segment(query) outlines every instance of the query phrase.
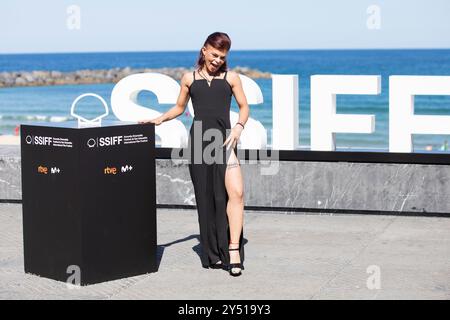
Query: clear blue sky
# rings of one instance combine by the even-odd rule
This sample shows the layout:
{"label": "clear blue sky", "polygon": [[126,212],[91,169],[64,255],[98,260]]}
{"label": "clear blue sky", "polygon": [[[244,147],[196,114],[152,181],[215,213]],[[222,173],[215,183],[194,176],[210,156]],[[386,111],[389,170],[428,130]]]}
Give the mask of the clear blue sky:
{"label": "clear blue sky", "polygon": [[[450,48],[450,0],[259,0],[230,0],[216,1],[194,0],[189,1],[175,0],[116,0],[0,0],[0,53],[69,52],[132,51],[198,50],[209,33],[216,31],[228,32],[233,41],[233,49],[291,49],[362,48]],[[80,30],[69,30],[66,23],[70,15],[66,12],[69,5],[77,5],[81,10]],[[370,5],[377,5],[380,10],[380,29],[371,30],[366,26],[370,15],[366,11]]]}

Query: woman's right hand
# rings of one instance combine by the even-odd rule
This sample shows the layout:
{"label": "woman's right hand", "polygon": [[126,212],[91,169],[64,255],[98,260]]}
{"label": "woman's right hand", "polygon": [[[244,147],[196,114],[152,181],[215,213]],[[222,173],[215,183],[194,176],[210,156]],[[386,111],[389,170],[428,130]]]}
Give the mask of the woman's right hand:
{"label": "woman's right hand", "polygon": [[152,123],[156,125],[160,125],[163,121],[161,117],[156,117],[158,118],[147,120],[142,120],[137,122],[140,124],[145,124]]}

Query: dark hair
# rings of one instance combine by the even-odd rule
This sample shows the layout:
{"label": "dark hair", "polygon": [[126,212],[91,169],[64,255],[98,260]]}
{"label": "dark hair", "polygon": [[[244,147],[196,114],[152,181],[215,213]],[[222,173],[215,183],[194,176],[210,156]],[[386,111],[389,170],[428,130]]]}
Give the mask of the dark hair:
{"label": "dark hair", "polygon": [[[227,34],[226,33],[218,32],[214,32],[208,36],[203,46],[206,47],[208,44],[214,48],[218,50],[224,50],[229,51],[231,47],[231,40]],[[199,56],[197,60],[196,67],[198,68],[202,68],[205,62],[205,60],[201,49],[200,48]],[[220,69],[219,68],[219,72],[224,72],[228,70],[228,68],[226,58]]]}

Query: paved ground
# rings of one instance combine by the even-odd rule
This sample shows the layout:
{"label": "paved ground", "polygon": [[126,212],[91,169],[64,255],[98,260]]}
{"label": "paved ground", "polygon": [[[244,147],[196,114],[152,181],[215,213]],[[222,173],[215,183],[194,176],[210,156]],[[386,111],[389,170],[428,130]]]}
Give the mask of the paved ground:
{"label": "paved ground", "polygon": [[23,273],[21,206],[12,204],[0,204],[0,299],[240,299],[450,299],[450,218],[436,218],[351,215],[290,215],[249,211],[245,212],[246,267],[241,277],[233,278],[224,271],[202,269],[198,253],[198,228],[196,211],[158,209],[158,248],[160,264],[158,272],[151,274],[74,289],[69,289],[66,284]]}

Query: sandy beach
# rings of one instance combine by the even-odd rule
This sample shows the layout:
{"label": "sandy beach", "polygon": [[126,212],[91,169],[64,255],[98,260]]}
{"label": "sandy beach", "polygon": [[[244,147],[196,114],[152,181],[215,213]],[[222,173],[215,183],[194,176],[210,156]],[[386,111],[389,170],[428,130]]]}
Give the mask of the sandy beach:
{"label": "sandy beach", "polygon": [[20,136],[8,135],[0,135],[0,145],[20,145]]}

